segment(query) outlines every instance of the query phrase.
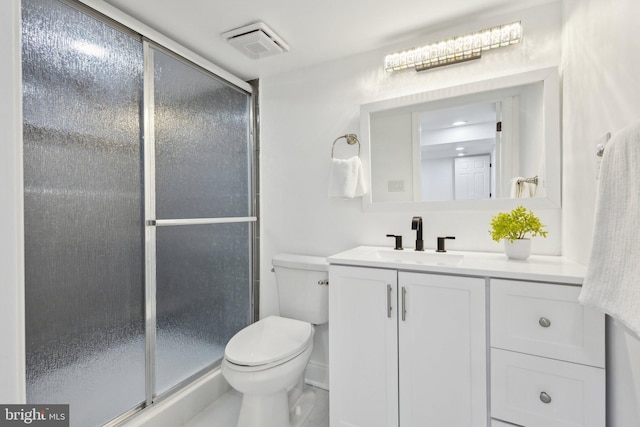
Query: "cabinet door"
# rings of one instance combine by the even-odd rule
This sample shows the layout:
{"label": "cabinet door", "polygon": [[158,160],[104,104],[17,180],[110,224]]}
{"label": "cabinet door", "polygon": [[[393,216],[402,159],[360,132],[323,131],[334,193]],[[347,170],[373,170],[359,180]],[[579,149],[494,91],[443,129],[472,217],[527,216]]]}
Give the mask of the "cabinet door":
{"label": "cabinet door", "polygon": [[330,395],[330,418],[332,427],[398,427],[398,415],[397,298],[397,274],[395,270],[331,266],[329,274],[329,319]]}
{"label": "cabinet door", "polygon": [[399,363],[400,423],[402,427],[466,427],[487,426],[487,386],[485,296],[485,279],[399,272]]}

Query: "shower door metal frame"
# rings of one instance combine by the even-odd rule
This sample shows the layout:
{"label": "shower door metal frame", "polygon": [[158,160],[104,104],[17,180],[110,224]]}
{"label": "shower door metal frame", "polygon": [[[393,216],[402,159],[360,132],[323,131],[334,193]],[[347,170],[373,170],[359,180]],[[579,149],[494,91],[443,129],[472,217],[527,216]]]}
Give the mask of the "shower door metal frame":
{"label": "shower door metal frame", "polygon": [[143,39],[143,137],[144,141],[143,152],[144,184],[143,182],[144,198],[145,258],[145,326],[146,357],[145,370],[145,404],[149,407],[153,402],[156,382],[155,373],[156,347],[156,258],[155,254],[156,244],[156,230],[152,223],[155,219],[156,212],[155,199],[155,163],[154,86],[153,53],[148,42]]}

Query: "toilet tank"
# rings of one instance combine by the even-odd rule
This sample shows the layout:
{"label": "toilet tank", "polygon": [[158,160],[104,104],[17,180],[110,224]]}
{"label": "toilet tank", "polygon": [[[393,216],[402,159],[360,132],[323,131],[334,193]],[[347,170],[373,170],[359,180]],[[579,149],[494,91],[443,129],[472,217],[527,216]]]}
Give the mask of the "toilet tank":
{"label": "toilet tank", "polygon": [[305,321],[316,325],[328,323],[328,263],[324,257],[289,254],[280,254],[273,257],[272,261],[276,277],[280,310],[280,316]]}

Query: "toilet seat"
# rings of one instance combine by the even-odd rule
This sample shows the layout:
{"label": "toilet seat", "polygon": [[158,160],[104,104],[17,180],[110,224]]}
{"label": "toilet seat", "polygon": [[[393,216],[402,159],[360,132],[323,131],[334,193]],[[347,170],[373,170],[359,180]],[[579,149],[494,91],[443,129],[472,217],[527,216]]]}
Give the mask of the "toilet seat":
{"label": "toilet seat", "polygon": [[236,369],[251,371],[256,370],[263,370],[286,362],[294,358],[303,352],[312,344],[314,331],[312,325],[306,322],[277,316],[270,316],[244,328],[231,338],[225,349],[225,357],[226,361],[233,364]]}

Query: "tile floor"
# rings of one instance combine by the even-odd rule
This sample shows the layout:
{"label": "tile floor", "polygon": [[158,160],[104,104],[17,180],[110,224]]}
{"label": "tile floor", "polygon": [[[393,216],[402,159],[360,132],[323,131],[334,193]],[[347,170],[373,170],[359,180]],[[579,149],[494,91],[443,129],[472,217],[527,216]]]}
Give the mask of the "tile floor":
{"label": "tile floor", "polygon": [[[230,390],[218,400],[204,410],[183,427],[235,427],[237,422],[241,401],[241,394],[234,390]],[[303,425],[303,427],[329,427],[329,392],[325,390],[310,386],[304,386],[313,389],[316,393],[317,399],[316,404],[309,417]]]}

